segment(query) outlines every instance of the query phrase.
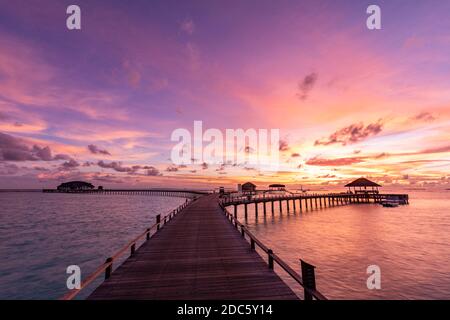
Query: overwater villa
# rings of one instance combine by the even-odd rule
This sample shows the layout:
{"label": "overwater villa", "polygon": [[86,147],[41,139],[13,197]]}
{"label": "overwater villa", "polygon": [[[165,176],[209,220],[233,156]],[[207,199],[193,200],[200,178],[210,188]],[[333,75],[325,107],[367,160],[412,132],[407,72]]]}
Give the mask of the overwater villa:
{"label": "overwater villa", "polygon": [[239,192],[240,191],[244,194],[252,194],[256,192],[256,185],[250,182],[247,182],[241,185]]}
{"label": "overwater villa", "polygon": [[373,193],[378,194],[379,192],[378,188],[382,186],[378,184],[365,178],[359,178],[350,183],[344,186],[348,188],[348,192],[351,193],[357,194],[364,193]]}

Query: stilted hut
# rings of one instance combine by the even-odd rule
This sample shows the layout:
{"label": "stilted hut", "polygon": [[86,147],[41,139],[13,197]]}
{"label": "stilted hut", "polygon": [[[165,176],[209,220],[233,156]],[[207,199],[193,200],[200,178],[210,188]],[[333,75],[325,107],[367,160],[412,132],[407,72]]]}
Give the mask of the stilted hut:
{"label": "stilted hut", "polygon": [[250,182],[246,182],[248,183],[244,183],[241,188],[243,194],[252,194],[256,192],[256,185]]}
{"label": "stilted hut", "polygon": [[363,193],[373,193],[378,194],[379,192],[378,188],[382,186],[378,184],[365,178],[360,178],[344,186],[348,188],[349,193],[356,193],[354,194]]}

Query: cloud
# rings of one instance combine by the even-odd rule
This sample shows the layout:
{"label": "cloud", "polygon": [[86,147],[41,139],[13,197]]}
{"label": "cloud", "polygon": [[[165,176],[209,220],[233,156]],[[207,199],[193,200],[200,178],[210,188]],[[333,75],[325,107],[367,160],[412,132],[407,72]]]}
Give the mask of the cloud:
{"label": "cloud", "polygon": [[170,166],[166,168],[166,171],[169,172],[177,172],[178,170],[178,168],[174,166]]}
{"label": "cloud", "polygon": [[305,76],[303,80],[299,82],[298,87],[298,91],[297,95],[300,100],[306,100],[308,97],[310,92],[314,87],[318,79],[318,77],[317,73],[312,73]]}
{"label": "cloud", "polygon": [[431,113],[427,112],[422,112],[412,117],[412,120],[414,120],[428,122],[434,121],[436,119]]}
{"label": "cloud", "polygon": [[314,144],[315,146],[322,145],[328,145],[340,143],[343,146],[361,141],[369,137],[374,136],[381,132],[383,129],[383,124],[380,119],[376,123],[372,123],[366,126],[362,122],[353,124],[339,130],[330,135],[328,138],[320,140],[316,140]]}
{"label": "cloud", "polygon": [[111,169],[112,169],[118,172],[122,172],[133,173],[137,171],[137,170],[141,168],[140,166],[129,167],[125,167],[119,162],[115,162],[115,161],[108,163],[107,163],[102,160],[101,160],[97,162],[97,165],[102,168]]}
{"label": "cloud", "polygon": [[34,166],[33,169],[37,171],[47,172],[50,170],[47,168],[38,166]]}
{"label": "cloud", "polygon": [[223,172],[224,172],[226,168],[226,165],[225,164],[221,164],[215,171],[220,172],[218,173]]}
{"label": "cloud", "polygon": [[147,166],[149,165],[144,166],[140,165],[128,166],[123,166],[121,162],[117,162],[115,161],[108,163],[107,163],[102,160],[101,160],[96,163],[99,167],[107,169],[111,169],[117,172],[132,174],[138,174],[139,169],[140,170],[146,170],[145,175],[148,176],[162,176],[162,175],[159,170],[152,166]]}
{"label": "cloud", "polygon": [[280,139],[279,142],[279,151],[287,151],[289,150],[289,146],[287,141],[285,140]]}
{"label": "cloud", "polygon": [[59,154],[53,157],[50,147],[43,147],[36,145],[32,145],[24,139],[17,138],[7,134],[0,133],[0,160],[11,161],[44,161],[63,160],[67,160],[71,158],[67,155]]}
{"label": "cloud", "polygon": [[185,19],[180,25],[180,30],[185,33],[189,35],[192,35],[195,31],[195,24],[193,20],[189,18],[187,19]]}
{"label": "cloud", "polygon": [[162,175],[159,171],[159,170],[154,167],[150,166],[149,168],[148,166],[148,169],[146,173],[147,176],[162,176]]}
{"label": "cloud", "polygon": [[19,168],[17,165],[8,163],[4,163],[0,162],[0,175],[13,175],[19,172]]}
{"label": "cloud", "polygon": [[308,165],[315,166],[343,166],[363,162],[364,160],[360,158],[351,158],[353,157],[347,158],[326,159],[323,158],[315,157],[306,161],[307,166]]}
{"label": "cloud", "polygon": [[112,155],[108,152],[108,151],[104,149],[100,149],[98,146],[91,144],[87,146],[88,150],[93,154]]}
{"label": "cloud", "polygon": [[450,152],[450,145],[445,146],[439,147],[425,149],[418,152],[418,154],[428,154],[439,153],[443,153]]}
{"label": "cloud", "polygon": [[61,164],[60,168],[63,170],[73,170],[73,169],[78,167],[81,165],[78,162],[73,159],[72,159],[68,161],[67,161],[62,164]]}

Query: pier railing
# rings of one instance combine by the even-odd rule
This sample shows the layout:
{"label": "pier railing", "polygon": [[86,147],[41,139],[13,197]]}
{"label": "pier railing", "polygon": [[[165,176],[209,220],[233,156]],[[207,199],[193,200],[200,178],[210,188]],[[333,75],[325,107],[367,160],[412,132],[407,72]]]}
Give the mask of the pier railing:
{"label": "pier railing", "polygon": [[300,259],[302,272],[302,276],[301,276],[269,248],[265,245],[254,235],[232,214],[221,204],[218,204],[228,219],[241,234],[244,239],[248,236],[251,250],[256,250],[257,245],[263,252],[267,254],[267,261],[269,269],[274,269],[274,262],[278,264],[288,275],[304,289],[304,300],[328,300],[325,296],[316,290],[315,277],[315,267]]}
{"label": "pier railing", "polygon": [[104,279],[108,280],[113,272],[113,264],[118,258],[122,257],[125,253],[129,252],[132,257],[135,253],[139,242],[143,240],[145,241],[149,241],[153,235],[157,233],[162,227],[170,221],[180,212],[196,199],[187,199],[185,203],[161,217],[161,213],[156,216],[156,222],[135,238],[124,246],[113,255],[107,258],[105,262],[89,275],[82,281],[79,289],[73,289],[61,297],[60,300],[71,300],[77,296],[80,292],[98,278],[102,274],[104,274]]}

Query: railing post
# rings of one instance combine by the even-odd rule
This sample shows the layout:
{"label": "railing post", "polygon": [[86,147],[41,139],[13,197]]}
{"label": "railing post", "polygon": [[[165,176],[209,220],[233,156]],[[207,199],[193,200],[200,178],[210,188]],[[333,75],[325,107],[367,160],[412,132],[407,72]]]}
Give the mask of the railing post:
{"label": "railing post", "polygon": [[149,240],[150,238],[150,229],[149,228],[145,230],[147,231],[146,234],[146,240]]}
{"label": "railing post", "polygon": [[268,251],[268,263],[269,269],[273,270],[274,268],[273,253],[273,252],[270,248]]}
{"label": "railing post", "polygon": [[131,250],[130,251],[131,255],[134,255],[136,250],[136,243],[133,243],[131,246]]}
{"label": "railing post", "polygon": [[162,214],[158,214],[156,217],[157,229],[158,230],[160,229],[161,215]]}
{"label": "railing post", "polygon": [[250,242],[251,248],[251,250],[255,250],[255,242],[253,238],[252,237]]}
{"label": "railing post", "polygon": [[105,264],[110,263],[110,264],[105,270],[105,280],[109,279],[111,275],[112,271],[112,261],[113,261],[112,257],[108,257],[110,258],[107,258]]}
{"label": "railing post", "polygon": [[242,224],[241,227],[241,233],[242,237],[246,238],[245,237],[245,228]]}
{"label": "railing post", "polygon": [[304,299],[307,300],[312,300],[313,296],[308,292],[307,292],[306,288],[313,290],[316,290],[315,275],[315,266],[311,265],[300,259],[301,263],[302,280],[305,288],[304,293]]}

